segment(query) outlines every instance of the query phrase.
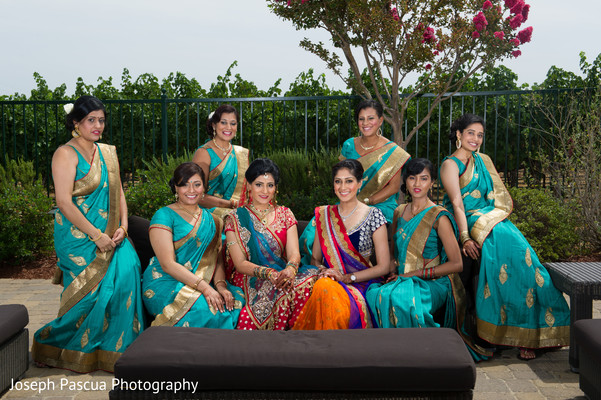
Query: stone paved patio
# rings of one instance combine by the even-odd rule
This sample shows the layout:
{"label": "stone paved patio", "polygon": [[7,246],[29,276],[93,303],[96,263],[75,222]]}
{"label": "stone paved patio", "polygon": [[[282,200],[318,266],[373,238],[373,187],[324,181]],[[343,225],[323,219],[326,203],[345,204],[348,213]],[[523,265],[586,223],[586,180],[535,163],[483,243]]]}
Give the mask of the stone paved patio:
{"label": "stone paved patio", "polygon": [[[517,360],[517,350],[513,349],[504,351],[491,360],[477,364],[477,377],[474,400],[512,400],[573,399],[582,400],[586,399],[578,384],[578,375],[570,372],[568,361],[568,348],[549,352],[530,362]],[[105,372],[96,372],[88,374],[80,374],[59,369],[38,368],[32,364],[20,384],[30,386],[29,390],[10,390],[0,397],[2,399],[41,399],[48,400],[71,399],[77,400],[94,399],[106,399],[112,383],[113,375]],[[0,304],[22,303],[28,308],[30,321],[28,326],[31,345],[34,332],[56,316],[61,286],[52,285],[49,280],[22,280],[0,279]],[[593,309],[593,318],[601,318],[601,301],[595,301]],[[41,390],[30,389],[34,385],[45,385],[47,389]]]}

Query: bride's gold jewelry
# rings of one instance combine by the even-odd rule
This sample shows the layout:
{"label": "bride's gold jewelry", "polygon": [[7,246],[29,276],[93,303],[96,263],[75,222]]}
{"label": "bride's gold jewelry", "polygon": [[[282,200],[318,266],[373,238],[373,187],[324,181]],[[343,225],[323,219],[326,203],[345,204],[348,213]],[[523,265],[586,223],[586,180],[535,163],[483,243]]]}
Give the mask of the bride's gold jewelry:
{"label": "bride's gold jewelry", "polygon": [[362,134],[360,140],[359,146],[365,151],[367,151],[373,149],[377,144],[377,140],[376,143],[372,146],[367,147],[363,146],[362,142],[364,138]]}
{"label": "bride's gold jewelry", "polygon": [[251,203],[252,204],[249,204],[250,209],[257,215],[263,224],[266,224],[267,217],[268,215],[272,209],[271,204],[264,210],[261,210],[257,208]]}

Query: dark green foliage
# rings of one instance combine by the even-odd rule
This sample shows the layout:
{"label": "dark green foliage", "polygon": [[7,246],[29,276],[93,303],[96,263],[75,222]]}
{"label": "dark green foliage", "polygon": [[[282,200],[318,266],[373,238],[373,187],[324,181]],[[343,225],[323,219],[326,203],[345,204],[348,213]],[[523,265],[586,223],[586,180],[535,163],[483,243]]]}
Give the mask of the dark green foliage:
{"label": "dark green foliage", "polygon": [[191,160],[192,155],[185,150],[184,154],[178,157],[168,156],[165,163],[159,158],[154,157],[149,161],[144,161],[146,169],[138,172],[142,178],[142,180],[129,187],[125,193],[128,206],[128,215],[135,215],[150,219],[158,209],[170,204],[174,201],[174,196],[171,191],[168,183],[171,178],[176,167],[183,163]]}
{"label": "dark green foliage", "polygon": [[49,212],[52,208],[54,202],[47,196],[44,186],[37,181],[24,186],[20,185],[15,186],[7,185],[0,186],[0,260],[6,260],[16,263],[30,260],[41,254],[49,253],[53,247],[53,218]]}
{"label": "dark green foliage", "polygon": [[548,190],[517,188],[508,188],[513,199],[514,209],[509,218],[523,234],[527,239],[537,254],[542,263],[565,259],[578,254],[581,249],[579,235],[577,230],[579,212],[576,202],[564,203],[560,200],[555,199]]}
{"label": "dark green foliage", "polygon": [[281,174],[278,189],[277,202],[291,208],[297,220],[309,220],[314,215],[314,207],[327,204],[336,204],[338,200],[332,190],[331,167],[338,161],[339,149],[330,151],[308,152],[285,150],[270,152],[267,157],[272,159],[280,168]]}
{"label": "dark green foliage", "polygon": [[32,185],[36,182],[36,176],[32,162],[27,162],[20,158],[19,160],[14,160],[8,159],[4,168],[0,163],[0,189],[12,188],[18,185],[28,187]]}

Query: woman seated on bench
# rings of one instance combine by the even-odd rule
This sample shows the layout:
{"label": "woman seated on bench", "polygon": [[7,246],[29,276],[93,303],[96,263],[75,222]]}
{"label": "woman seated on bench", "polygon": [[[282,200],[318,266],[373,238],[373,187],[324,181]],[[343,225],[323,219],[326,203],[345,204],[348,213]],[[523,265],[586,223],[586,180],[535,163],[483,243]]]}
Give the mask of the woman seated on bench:
{"label": "woman seated on bench", "polygon": [[[396,271],[386,284],[372,284],[367,291],[366,298],[378,326],[384,328],[439,327],[433,316],[437,310],[444,309],[444,319],[443,326],[453,328],[462,327],[465,320],[465,291],[458,274],[462,269],[462,259],[457,240],[457,228],[451,215],[444,207],[436,205],[430,198],[431,189],[434,181],[432,164],[428,159],[418,158],[409,161],[403,171],[401,189],[411,200],[406,204],[402,204],[395,210],[392,228],[393,235],[391,246]],[[479,361],[487,352],[475,345],[462,329],[458,329],[474,358]]]}
{"label": "woman seated on bench", "polygon": [[246,304],[241,313],[237,329],[259,329],[282,330],[289,329],[294,323],[310,294],[318,269],[313,266],[300,266],[300,256],[298,240],[297,222],[292,212],[286,207],[277,205],[275,199],[279,177],[279,167],[270,159],[257,159],[250,164],[245,174],[249,190],[248,198],[250,202],[227,215],[225,219],[225,230],[227,242],[226,256],[229,267],[233,269],[232,280],[234,284],[243,288]]}
{"label": "woman seated on bench", "polygon": [[222,223],[220,219],[198,205],[204,194],[205,186],[205,177],[202,168],[192,162],[186,162],[177,167],[169,184],[176,198],[175,203],[157,210],[151,221],[149,231],[150,240],[156,256],[152,258],[143,275],[143,297],[146,308],[155,317],[152,326],[173,326],[223,328],[233,329],[236,325],[244,300],[242,291],[226,282],[222,259],[220,255]]}
{"label": "woman seated on bench", "polygon": [[[363,167],[357,160],[347,159],[336,164],[332,169],[334,191],[341,202],[337,205],[316,207],[315,214],[317,240],[313,242],[312,263],[322,266],[321,278],[315,283],[312,294],[294,328],[299,330],[364,328],[373,326],[372,319],[364,297],[367,287],[377,278],[389,273],[389,253],[385,217],[379,209],[365,205],[358,200],[357,196],[363,177]],[[373,267],[369,260],[375,250],[377,264]]]}

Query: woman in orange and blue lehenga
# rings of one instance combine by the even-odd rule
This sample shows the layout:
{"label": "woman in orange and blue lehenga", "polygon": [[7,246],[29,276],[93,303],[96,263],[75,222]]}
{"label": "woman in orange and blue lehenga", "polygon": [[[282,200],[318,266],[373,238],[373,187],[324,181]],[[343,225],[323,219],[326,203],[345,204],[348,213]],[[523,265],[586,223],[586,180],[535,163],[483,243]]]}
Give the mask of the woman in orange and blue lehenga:
{"label": "woman in orange and blue lehenga", "polygon": [[[297,321],[293,329],[298,330],[346,329],[368,328],[373,326],[373,321],[365,299],[365,293],[370,283],[389,272],[390,261],[385,218],[379,209],[365,205],[356,198],[362,181],[363,168],[357,160],[349,159],[337,163],[332,170],[334,190],[340,201],[338,205],[317,207],[315,213],[317,239],[313,244],[313,263],[321,266],[320,278],[315,284],[310,298]],[[373,266],[370,259],[375,252],[377,264]]]}

